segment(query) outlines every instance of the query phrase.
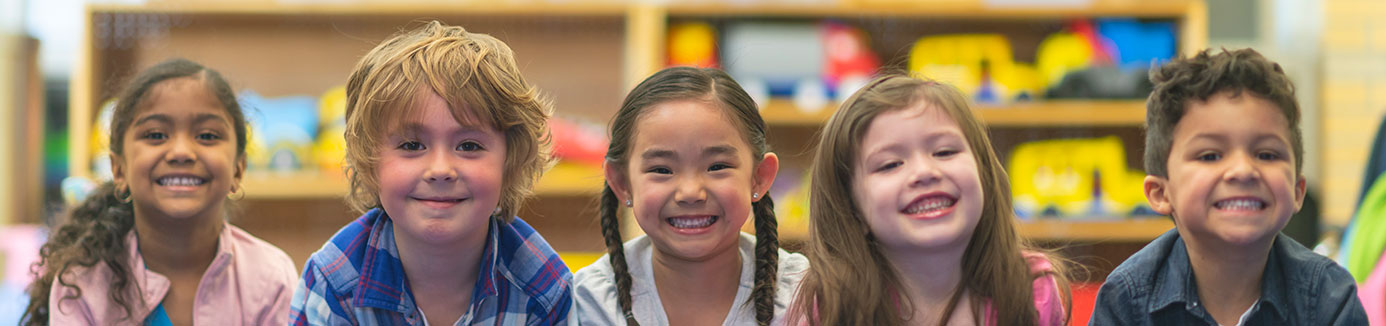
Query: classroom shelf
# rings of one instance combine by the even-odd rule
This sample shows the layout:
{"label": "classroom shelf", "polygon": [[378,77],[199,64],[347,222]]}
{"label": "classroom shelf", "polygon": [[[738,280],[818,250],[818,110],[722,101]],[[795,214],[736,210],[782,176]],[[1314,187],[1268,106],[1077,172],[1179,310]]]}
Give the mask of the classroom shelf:
{"label": "classroom shelf", "polygon": [[[1010,105],[980,105],[976,109],[985,123],[990,126],[1021,127],[1101,126],[1143,126],[1145,115],[1145,102],[1138,100],[1053,100],[1008,104]],[[835,103],[814,109],[801,109],[787,100],[775,99],[768,102],[761,112],[767,124],[789,126],[819,126],[826,122],[839,105]]]}

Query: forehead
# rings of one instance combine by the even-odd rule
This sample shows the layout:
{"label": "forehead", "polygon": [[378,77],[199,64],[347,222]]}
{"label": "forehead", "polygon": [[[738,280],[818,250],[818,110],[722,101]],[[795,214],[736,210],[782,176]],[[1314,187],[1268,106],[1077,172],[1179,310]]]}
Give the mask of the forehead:
{"label": "forehead", "polygon": [[227,119],[229,118],[225,107],[215,95],[199,80],[189,77],[183,77],[162,81],[150,88],[139,104],[135,117],[136,122],[142,117],[156,114],[165,115],[173,118],[212,114]]}
{"label": "forehead", "polygon": [[749,153],[749,145],[738,126],[724,109],[710,102],[698,100],[681,100],[660,103],[647,107],[636,123],[633,138],[633,153],[638,156],[640,152],[653,147],[678,151],[700,151],[707,147],[716,146],[732,146],[740,151]]}
{"label": "forehead", "polygon": [[1183,116],[1175,127],[1173,134],[1176,141],[1187,140],[1200,135],[1213,134],[1233,136],[1238,135],[1258,136],[1263,135],[1275,135],[1287,141],[1290,127],[1287,118],[1281,108],[1269,100],[1245,91],[1235,97],[1231,92],[1222,92],[1215,94],[1204,101],[1195,100],[1188,102]]}
{"label": "forehead", "polygon": [[861,140],[861,151],[869,152],[910,135],[952,134],[961,135],[961,129],[954,119],[943,109],[926,101],[921,101],[904,108],[889,110],[882,112],[871,120]]}
{"label": "forehead", "polygon": [[426,88],[421,88],[406,105],[399,106],[392,110],[397,113],[384,115],[389,121],[385,125],[390,132],[403,131],[418,131],[413,129],[421,126],[434,127],[459,127],[463,129],[485,130],[496,131],[495,126],[484,121],[477,110],[482,109],[476,105],[459,100],[457,105],[453,105],[433,91]]}

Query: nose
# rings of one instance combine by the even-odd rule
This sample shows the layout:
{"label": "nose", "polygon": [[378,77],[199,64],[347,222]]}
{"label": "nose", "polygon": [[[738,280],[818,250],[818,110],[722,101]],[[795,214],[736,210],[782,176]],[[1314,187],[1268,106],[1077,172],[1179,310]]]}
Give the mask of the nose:
{"label": "nose", "polygon": [[434,151],[430,154],[429,164],[423,175],[426,182],[450,182],[456,180],[458,175],[457,167],[454,163],[455,158],[445,151]]}
{"label": "nose", "polygon": [[922,187],[934,184],[941,180],[941,174],[936,163],[927,159],[919,158],[909,165],[913,166],[911,178],[910,186],[915,187]]}
{"label": "nose", "polygon": [[707,197],[707,193],[704,181],[702,177],[694,175],[681,178],[677,187],[675,194],[675,199],[678,203],[688,205],[701,203],[705,201]]}
{"label": "nose", "polygon": [[1237,154],[1229,158],[1229,167],[1224,175],[1224,180],[1231,183],[1252,183],[1258,181],[1260,178],[1259,172],[1256,168],[1255,163],[1255,158],[1248,154]]}
{"label": "nose", "polygon": [[165,160],[170,164],[176,165],[189,164],[197,160],[196,152],[193,149],[193,140],[188,137],[181,137],[175,136],[170,143],[171,147],[168,152],[165,153]]}

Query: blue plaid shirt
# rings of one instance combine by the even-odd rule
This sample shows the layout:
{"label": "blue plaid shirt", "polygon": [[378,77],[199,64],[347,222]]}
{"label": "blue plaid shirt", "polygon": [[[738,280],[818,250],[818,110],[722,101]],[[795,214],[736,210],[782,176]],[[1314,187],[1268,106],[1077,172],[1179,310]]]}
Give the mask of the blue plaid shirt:
{"label": "blue plaid shirt", "polygon": [[[367,213],[342,229],[307,261],[300,284],[294,294],[290,318],[294,325],[423,325],[425,321],[414,302],[398,253],[392,230],[392,222],[380,208]],[[518,217],[508,224],[492,217],[486,246],[482,254],[479,272],[469,308],[457,325],[547,325],[566,324],[571,304],[571,273],[555,252],[539,234]]]}

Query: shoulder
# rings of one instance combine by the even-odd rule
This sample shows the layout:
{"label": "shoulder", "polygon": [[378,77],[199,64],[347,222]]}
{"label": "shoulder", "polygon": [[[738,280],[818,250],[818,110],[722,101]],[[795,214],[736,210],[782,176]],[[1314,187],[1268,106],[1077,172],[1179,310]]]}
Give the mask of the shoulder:
{"label": "shoulder", "polygon": [[252,235],[236,226],[228,224],[229,234],[235,249],[235,264],[252,266],[254,267],[245,270],[255,272],[257,278],[284,282],[291,285],[297,274],[296,264],[282,249]]}
{"label": "shoulder", "polygon": [[1346,269],[1333,260],[1318,254],[1304,247],[1294,240],[1283,235],[1278,235],[1271,254],[1276,256],[1286,273],[1290,277],[1289,282],[1311,285],[1311,289],[1320,289],[1347,286],[1356,286],[1356,281]]}
{"label": "shoulder", "polygon": [[562,261],[555,250],[531,227],[521,219],[517,217],[508,223],[498,219],[493,221],[500,223],[497,239],[500,252],[508,278],[527,295],[536,299],[549,309],[559,308],[558,305],[567,305],[571,290],[572,275],[569,269]]}
{"label": "shoulder", "polygon": [[[1176,229],[1171,229],[1155,239],[1117,266],[1107,278],[1107,284],[1115,281],[1124,282],[1134,282],[1140,284],[1144,284],[1153,280],[1165,264],[1175,249],[1175,244],[1179,242],[1179,234]],[[1108,286],[1104,285],[1102,289],[1106,290]]]}
{"label": "shoulder", "polygon": [[326,282],[327,288],[337,292],[348,292],[357,282],[361,265],[371,250],[368,243],[374,229],[386,226],[389,222],[382,209],[374,209],[344,226],[335,234],[317,251],[313,253],[305,263],[304,270],[305,281],[318,282]]}

